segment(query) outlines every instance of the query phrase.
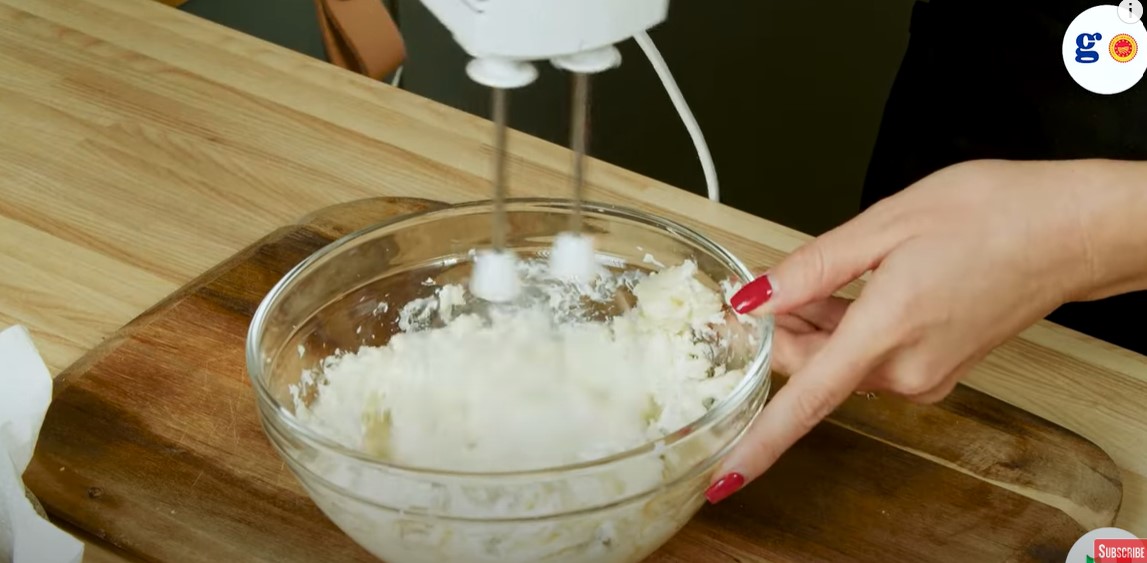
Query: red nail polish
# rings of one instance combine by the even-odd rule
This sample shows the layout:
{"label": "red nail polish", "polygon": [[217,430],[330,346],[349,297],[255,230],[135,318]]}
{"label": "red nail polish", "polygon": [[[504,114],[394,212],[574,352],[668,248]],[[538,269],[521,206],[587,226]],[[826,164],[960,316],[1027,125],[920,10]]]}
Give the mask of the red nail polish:
{"label": "red nail polish", "polygon": [[735,311],[740,314],[746,314],[754,310],[769,301],[773,294],[773,288],[768,276],[761,276],[743,287],[730,299],[730,304]]}
{"label": "red nail polish", "polygon": [[743,476],[738,473],[731,473],[726,475],[713,484],[706,490],[705,495],[710,504],[716,504],[741,489],[745,481]]}

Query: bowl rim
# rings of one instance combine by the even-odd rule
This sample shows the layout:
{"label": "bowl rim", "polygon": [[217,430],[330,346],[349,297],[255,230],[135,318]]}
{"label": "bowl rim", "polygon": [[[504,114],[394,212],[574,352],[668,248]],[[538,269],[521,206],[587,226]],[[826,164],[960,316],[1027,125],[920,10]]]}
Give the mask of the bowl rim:
{"label": "bowl rim", "polygon": [[[245,340],[246,371],[256,392],[256,399],[270,407],[292,435],[362,463],[390,471],[424,477],[497,479],[562,474],[598,469],[641,456],[655,450],[665,450],[686,437],[734,414],[738,406],[749,400],[755,388],[769,385],[774,323],[772,314],[755,320],[760,326],[760,340],[752,360],[744,369],[746,374],[730,393],[713,405],[700,417],[667,435],[606,457],[549,467],[520,470],[474,472],[413,466],[390,462],[343,445],[310,428],[273,397],[261,378],[264,363],[257,356],[268,315],[291,283],[309,271],[313,265],[355,240],[380,230],[393,228],[407,222],[422,221],[441,215],[470,214],[493,208],[493,199],[466,201],[400,215],[380,221],[341,236],[308,256],[289,270],[264,296],[252,317]],[[583,213],[604,215],[662,228],[699,246],[707,253],[725,263],[746,284],[754,278],[751,268],[721,245],[680,222],[626,206],[586,200],[581,203]],[[572,199],[547,197],[511,197],[504,201],[506,211],[545,209],[569,209],[577,205]],[[732,441],[740,440],[747,428],[738,430]],[[732,313],[739,318],[748,316]]]}

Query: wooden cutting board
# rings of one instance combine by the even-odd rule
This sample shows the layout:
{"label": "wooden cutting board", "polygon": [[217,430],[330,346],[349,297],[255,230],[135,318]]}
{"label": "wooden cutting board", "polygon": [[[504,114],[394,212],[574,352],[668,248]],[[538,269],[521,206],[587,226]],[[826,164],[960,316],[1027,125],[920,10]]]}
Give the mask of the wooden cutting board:
{"label": "wooden cutting board", "polygon": [[[245,334],[252,314],[267,291],[294,265],[337,237],[387,217],[441,205],[425,200],[375,199],[328,208],[273,233],[207,273],[131,322],[60,375],[35,457],[24,478],[54,519],[78,533],[107,544],[128,558],[155,561],[371,561],[371,557],[331,524],[308,498],[262,433],[244,362]],[[1045,561],[1062,563],[1075,540],[1087,530],[1113,524],[1123,494],[1117,467],[1099,448],[1070,432],[962,385],[941,405],[917,406],[889,398],[851,400],[785,455],[767,475],[719,506],[706,508],[650,561],[658,562],[841,561]]]}

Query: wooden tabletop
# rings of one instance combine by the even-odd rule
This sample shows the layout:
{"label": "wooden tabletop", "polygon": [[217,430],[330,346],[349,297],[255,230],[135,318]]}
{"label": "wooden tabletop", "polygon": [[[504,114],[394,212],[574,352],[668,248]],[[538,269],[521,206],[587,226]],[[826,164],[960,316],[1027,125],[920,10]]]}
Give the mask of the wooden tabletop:
{"label": "wooden tabletop", "polygon": [[[412,196],[452,202],[488,198],[492,134],[486,121],[147,0],[0,0],[0,325],[27,325],[54,374],[153,303],[276,227],[330,204],[379,195]],[[1082,434],[1108,451],[1122,469],[1126,497],[1117,525],[1147,537],[1147,359],[1044,322],[993,353],[968,380],[968,384]],[[655,211],[698,227],[753,265],[767,266],[808,239],[805,235],[604,163],[593,162],[589,174],[591,198]],[[567,196],[569,155],[564,148],[518,134],[511,135],[511,192],[516,195]],[[761,196],[792,186],[772,186],[760,179]]]}

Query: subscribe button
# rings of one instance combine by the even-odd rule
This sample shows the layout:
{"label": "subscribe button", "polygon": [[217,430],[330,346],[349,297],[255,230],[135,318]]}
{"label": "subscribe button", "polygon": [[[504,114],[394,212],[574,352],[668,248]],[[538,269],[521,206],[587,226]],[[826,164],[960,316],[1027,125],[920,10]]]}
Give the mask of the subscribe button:
{"label": "subscribe button", "polygon": [[1087,533],[1076,542],[1069,553],[1065,563],[1147,563],[1147,540],[1137,538],[1133,533],[1117,528],[1100,528]]}
{"label": "subscribe button", "polygon": [[1069,26],[1063,40],[1063,57],[1068,73],[1082,87],[1094,93],[1108,95],[1121,93],[1135,86],[1142,80],[1147,67],[1147,54],[1140,54],[1140,48],[1147,48],[1147,30],[1143,22],[1143,4],[1138,0],[1121,0],[1121,4],[1099,5],[1080,13]]}
{"label": "subscribe button", "polygon": [[1137,539],[1113,539],[1107,540],[1095,540],[1093,547],[1094,556],[1093,560],[1098,563],[1104,562],[1127,563],[1147,563],[1147,543]]}

